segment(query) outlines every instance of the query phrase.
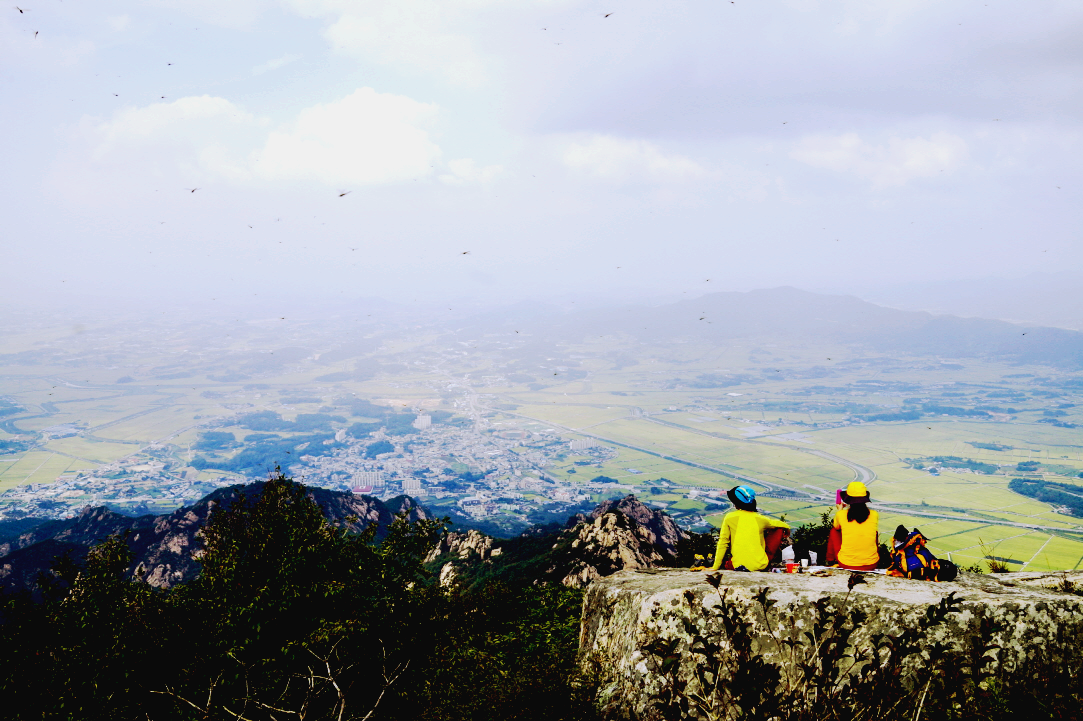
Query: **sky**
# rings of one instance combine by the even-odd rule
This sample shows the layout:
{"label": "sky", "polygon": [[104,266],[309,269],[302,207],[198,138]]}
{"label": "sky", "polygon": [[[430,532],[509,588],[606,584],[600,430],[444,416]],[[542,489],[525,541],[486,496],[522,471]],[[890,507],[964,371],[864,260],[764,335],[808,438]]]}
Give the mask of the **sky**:
{"label": "sky", "polygon": [[784,285],[858,294],[915,284],[1083,272],[1081,178],[1083,61],[1083,5],[1077,2],[931,1],[381,0],[27,0],[0,10],[0,203],[3,233],[0,301],[77,308],[93,299],[129,306],[267,298],[515,301],[556,297],[668,297]]}

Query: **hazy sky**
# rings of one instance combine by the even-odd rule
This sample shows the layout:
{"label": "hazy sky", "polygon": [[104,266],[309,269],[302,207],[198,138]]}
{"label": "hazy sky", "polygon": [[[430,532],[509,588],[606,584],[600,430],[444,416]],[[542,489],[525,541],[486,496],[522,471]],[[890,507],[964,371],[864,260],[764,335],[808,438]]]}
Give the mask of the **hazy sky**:
{"label": "hazy sky", "polygon": [[921,281],[1083,270],[1080,181],[1083,4],[1077,2],[870,0],[835,2],[583,0],[95,0],[27,0],[0,12],[2,283],[4,299],[110,297],[141,303],[150,298],[224,299],[281,293],[299,297],[507,298],[583,292],[663,294],[775,286],[854,290]]}

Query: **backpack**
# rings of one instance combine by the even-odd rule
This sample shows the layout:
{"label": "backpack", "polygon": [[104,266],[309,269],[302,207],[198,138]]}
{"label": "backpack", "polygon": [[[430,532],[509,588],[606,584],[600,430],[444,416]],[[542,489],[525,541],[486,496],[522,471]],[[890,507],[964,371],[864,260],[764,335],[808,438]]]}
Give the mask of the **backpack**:
{"label": "backpack", "polygon": [[888,575],[916,580],[947,581],[954,580],[957,575],[957,567],[952,562],[938,560],[927,548],[927,540],[917,528],[908,533],[904,526],[899,526],[895,535],[896,546],[891,555],[891,563],[887,571]]}

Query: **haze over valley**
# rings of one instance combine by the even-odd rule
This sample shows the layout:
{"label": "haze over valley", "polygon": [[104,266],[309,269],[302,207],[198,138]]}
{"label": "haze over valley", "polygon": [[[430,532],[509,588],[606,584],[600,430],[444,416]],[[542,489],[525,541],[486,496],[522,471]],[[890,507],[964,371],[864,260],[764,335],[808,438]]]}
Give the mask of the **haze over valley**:
{"label": "haze over valley", "polygon": [[445,319],[376,300],[295,318],[102,318],[73,327],[40,316],[11,317],[4,331],[0,471],[0,512],[5,520],[69,517],[88,505],[104,505],[130,515],[161,513],[194,501],[216,488],[266,477],[275,467],[310,485],[388,498],[404,494],[466,526],[508,537],[538,523],[558,522],[605,499],[633,493],[693,530],[717,525],[728,506],[723,490],[742,480],[761,492],[765,511],[799,522],[815,520],[833,504],[834,490],[857,478],[867,483],[888,527],[917,525],[962,564],[984,558],[983,543],[1015,569],[1075,568],[1083,557],[1083,512],[1072,489],[1082,488],[1083,333],[894,310],[852,298],[777,288],[745,293],[717,293],[675,303],[568,310],[545,304],[521,304]]}

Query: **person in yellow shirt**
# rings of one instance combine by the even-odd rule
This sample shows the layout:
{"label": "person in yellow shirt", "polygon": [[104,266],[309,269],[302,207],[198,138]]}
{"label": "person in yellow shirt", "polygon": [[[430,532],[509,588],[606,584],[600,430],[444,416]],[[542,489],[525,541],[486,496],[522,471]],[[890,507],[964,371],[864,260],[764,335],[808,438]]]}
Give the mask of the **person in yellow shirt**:
{"label": "person in yellow shirt", "polygon": [[788,535],[790,525],[758,513],[754,489],[742,485],[729,490],[727,494],[736,509],[724,517],[711,570],[719,570],[725,562],[725,570],[761,571],[765,569],[783,541]]}
{"label": "person in yellow shirt", "polygon": [[867,506],[870,496],[866,486],[858,480],[850,483],[842,494],[843,503],[837,507],[827,549],[827,564],[854,570],[875,570],[879,562],[878,537],[878,513]]}

